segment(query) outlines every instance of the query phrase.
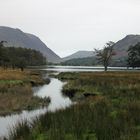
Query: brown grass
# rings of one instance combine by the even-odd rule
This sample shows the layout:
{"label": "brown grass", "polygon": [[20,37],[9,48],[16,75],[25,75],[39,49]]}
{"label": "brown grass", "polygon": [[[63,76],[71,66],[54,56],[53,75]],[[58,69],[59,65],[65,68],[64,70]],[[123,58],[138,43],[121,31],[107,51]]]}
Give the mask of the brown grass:
{"label": "brown grass", "polygon": [[22,80],[26,79],[27,75],[29,75],[30,72],[29,71],[25,71],[23,72],[19,70],[15,69],[17,70],[8,69],[6,70],[0,69],[0,80]]}
{"label": "brown grass", "polygon": [[33,96],[32,87],[31,81],[35,83],[36,85],[41,84],[45,83],[44,82],[40,74],[40,72],[30,71],[31,70],[26,70],[23,72],[19,70],[16,69],[16,70],[7,69],[7,70],[0,69],[0,114],[5,114],[16,111],[19,111],[23,109],[31,109],[41,105],[42,104],[44,105],[43,99],[39,99],[39,98]]}
{"label": "brown grass", "polygon": [[75,92],[74,96],[78,95],[83,95],[84,93],[88,93],[95,94],[95,96],[88,97],[82,98],[79,102],[71,107],[64,110],[59,110],[54,113],[48,112],[44,115],[39,118],[32,124],[32,128],[29,128],[26,124],[22,124],[18,126],[16,130],[10,136],[10,140],[17,140],[21,139],[26,140],[84,140],[139,140],[140,138],[140,73],[136,72],[106,72],[108,73],[100,72],[93,72],[91,73],[61,73],[58,77],[64,80],[68,80],[67,85],[66,83],[63,90],[70,94]]}

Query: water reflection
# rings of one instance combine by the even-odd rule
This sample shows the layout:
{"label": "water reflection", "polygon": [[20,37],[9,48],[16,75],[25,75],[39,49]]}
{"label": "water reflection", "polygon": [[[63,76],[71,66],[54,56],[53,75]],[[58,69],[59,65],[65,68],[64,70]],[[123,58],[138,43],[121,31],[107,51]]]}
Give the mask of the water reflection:
{"label": "water reflection", "polygon": [[4,137],[5,136],[7,137],[10,131],[10,129],[11,129],[19,122],[23,122],[21,121],[28,120],[26,121],[31,122],[34,118],[39,116],[45,113],[47,110],[46,108],[42,109],[39,109],[31,111],[22,111],[22,113],[13,115],[9,115],[5,117],[0,117],[0,137]]}
{"label": "water reflection", "polygon": [[22,113],[13,115],[9,115],[5,117],[1,116],[0,119],[0,137],[8,136],[9,131],[19,122],[26,120],[29,122],[30,122],[37,117],[41,115],[46,113],[48,111],[52,111],[52,112],[59,109],[65,108],[71,105],[72,104],[71,100],[67,97],[63,97],[62,93],[61,92],[62,88],[64,84],[60,81],[56,79],[52,78],[54,79],[51,79],[51,83],[49,85],[45,85],[42,87],[34,88],[35,93],[33,94],[36,96],[38,96],[42,98],[49,97],[50,97],[51,101],[51,102],[48,107],[49,108],[41,108],[36,110],[30,111],[22,111]]}
{"label": "water reflection", "polygon": [[[57,66],[53,65],[55,66],[51,65],[53,66],[48,66],[48,68],[47,69],[43,69],[48,71],[63,72],[94,72],[98,71],[98,72],[100,71],[104,71],[104,67],[94,66]],[[111,71],[124,71],[128,70],[127,67],[108,67],[108,70]],[[130,69],[131,71],[131,68]]]}
{"label": "water reflection", "polygon": [[45,97],[50,97],[51,101],[51,102],[48,107],[48,111],[53,111],[64,108],[71,105],[72,104],[71,100],[67,97],[64,97],[61,92],[62,88],[64,84],[65,83],[63,83],[57,79],[51,79],[51,83],[50,85],[46,85],[37,90],[34,94],[37,96],[44,98]]}

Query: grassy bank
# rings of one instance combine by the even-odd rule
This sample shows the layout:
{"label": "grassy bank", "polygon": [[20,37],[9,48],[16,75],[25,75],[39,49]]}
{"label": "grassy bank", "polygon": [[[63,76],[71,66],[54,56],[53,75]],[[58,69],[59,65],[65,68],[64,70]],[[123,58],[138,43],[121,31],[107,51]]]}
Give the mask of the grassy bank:
{"label": "grassy bank", "polygon": [[68,95],[73,99],[79,101],[77,104],[65,110],[60,110],[54,113],[48,113],[44,115],[39,118],[33,123],[31,128],[28,127],[26,123],[20,124],[10,136],[10,140],[73,140],[139,140],[140,136],[140,81],[140,73],[128,72],[110,72],[106,73],[102,72],[97,72],[93,73],[61,73],[58,77],[61,79],[68,81],[68,82],[64,87],[63,92]]}
{"label": "grassy bank", "polygon": [[46,101],[44,100],[33,96],[32,86],[44,84],[48,81],[43,80],[41,76],[41,72],[37,71],[33,71],[27,70],[23,72],[22,72],[19,70],[14,70],[8,69],[6,70],[0,69],[0,115],[6,115],[6,114],[15,112],[20,111],[24,109],[31,109],[37,107],[41,105],[45,105],[46,103]]}
{"label": "grassy bank", "polygon": [[63,89],[63,93],[71,97],[71,94],[73,94],[72,99],[76,99],[77,101],[77,97],[82,98],[82,97],[86,97],[86,95],[93,96],[100,95],[107,97],[113,101],[116,102],[118,101],[118,103],[128,101],[133,101],[140,100],[140,93],[139,95],[140,89],[140,73],[138,72],[110,72],[106,73],[102,72],[98,72],[94,73],[61,73],[58,77],[59,79],[68,81],[68,84],[65,85]]}

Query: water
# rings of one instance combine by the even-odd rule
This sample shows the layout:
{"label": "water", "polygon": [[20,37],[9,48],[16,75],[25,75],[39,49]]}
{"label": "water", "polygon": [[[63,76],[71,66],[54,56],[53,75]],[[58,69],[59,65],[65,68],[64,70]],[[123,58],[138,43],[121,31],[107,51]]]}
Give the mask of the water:
{"label": "water", "polygon": [[31,111],[22,111],[22,113],[13,115],[9,115],[5,117],[0,117],[0,138],[3,137],[7,136],[5,137],[7,137],[10,131],[18,122],[21,122],[25,120],[29,120],[27,121],[30,122],[34,119],[40,115],[44,114],[47,110],[46,108],[42,109],[44,108],[40,109],[39,109]]}
{"label": "water", "polygon": [[[104,67],[100,67],[90,66],[48,66],[48,68],[47,69],[43,69],[48,71],[63,72],[93,72],[100,71],[104,71]],[[108,70],[111,71],[124,71],[128,70],[127,67],[108,67]],[[132,68],[129,69],[132,70]]]}
{"label": "water", "polygon": [[[8,134],[10,129],[12,129],[15,124],[24,120],[28,120],[30,122],[37,117],[41,115],[46,113],[48,111],[55,111],[59,109],[65,108],[71,105],[72,104],[71,100],[67,97],[62,96],[61,90],[63,86],[65,83],[53,78],[52,80],[51,78],[51,82],[49,85],[45,85],[41,87],[34,88],[33,90],[35,91],[33,95],[38,96],[42,98],[49,97],[51,98],[51,102],[47,108],[42,108],[30,111],[23,111],[19,114],[12,115],[4,117],[0,117],[0,137],[9,135]],[[89,72],[100,71],[104,71],[104,68],[102,67],[98,67],[80,66],[48,66],[48,68],[43,70],[56,72],[57,75],[60,72]],[[123,70],[125,71],[128,69],[125,67],[109,67],[109,70],[112,71],[119,71]]]}
{"label": "water", "polygon": [[52,78],[54,79],[51,79],[51,83],[50,85],[46,85],[37,90],[34,94],[37,96],[41,97],[42,98],[49,97],[51,98],[51,102],[48,107],[48,111],[54,111],[65,108],[71,105],[72,101],[71,103],[71,100],[67,97],[62,96],[61,89],[62,91],[62,88],[65,83],[62,83],[60,80],[56,79]]}
{"label": "water", "polygon": [[37,117],[41,115],[46,113],[48,111],[52,111],[52,112],[59,109],[65,108],[71,105],[72,104],[71,100],[67,97],[64,97],[61,92],[62,88],[65,83],[64,83],[57,79],[53,78],[52,77],[51,82],[49,85],[45,85],[41,87],[36,88],[32,89],[37,91],[34,92],[34,95],[42,98],[49,97],[50,97],[51,101],[51,102],[48,107],[38,109],[30,111],[23,111],[19,114],[11,115],[9,115],[5,117],[1,116],[0,119],[0,137],[7,136],[8,136],[10,129],[11,129],[19,122],[26,120],[29,122],[30,122]]}

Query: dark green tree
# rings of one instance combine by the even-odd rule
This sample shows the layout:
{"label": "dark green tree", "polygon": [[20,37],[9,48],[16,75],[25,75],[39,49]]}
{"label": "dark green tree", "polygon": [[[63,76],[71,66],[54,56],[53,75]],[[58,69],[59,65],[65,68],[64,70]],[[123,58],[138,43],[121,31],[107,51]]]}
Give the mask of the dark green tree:
{"label": "dark green tree", "polygon": [[6,53],[4,46],[4,43],[8,43],[5,41],[0,41],[0,66],[4,66],[5,67],[8,60],[5,53]]}
{"label": "dark green tree", "polygon": [[109,65],[113,55],[115,55],[115,52],[113,51],[113,47],[115,43],[111,41],[110,41],[107,43],[106,44],[102,50],[96,49],[95,48],[96,56],[97,58],[99,63],[103,64],[105,72],[106,70],[107,72],[108,66]]}
{"label": "dark green tree", "polygon": [[136,44],[137,45],[131,46],[129,47],[128,52],[128,67],[134,67],[132,68],[139,67],[140,67],[140,42]]}
{"label": "dark green tree", "polygon": [[23,70],[25,69],[27,65],[26,60],[24,57],[20,57],[16,62],[15,66],[16,65],[19,69],[20,67],[21,71],[25,71]]}
{"label": "dark green tree", "polygon": [[4,67],[2,68],[12,67],[13,69],[15,68],[19,68],[23,71],[26,66],[33,66],[42,65],[46,65],[46,57],[43,56],[41,52],[34,50],[25,48],[17,47],[19,48],[13,47],[4,47],[4,45],[5,41],[1,41],[0,44],[0,66]]}

